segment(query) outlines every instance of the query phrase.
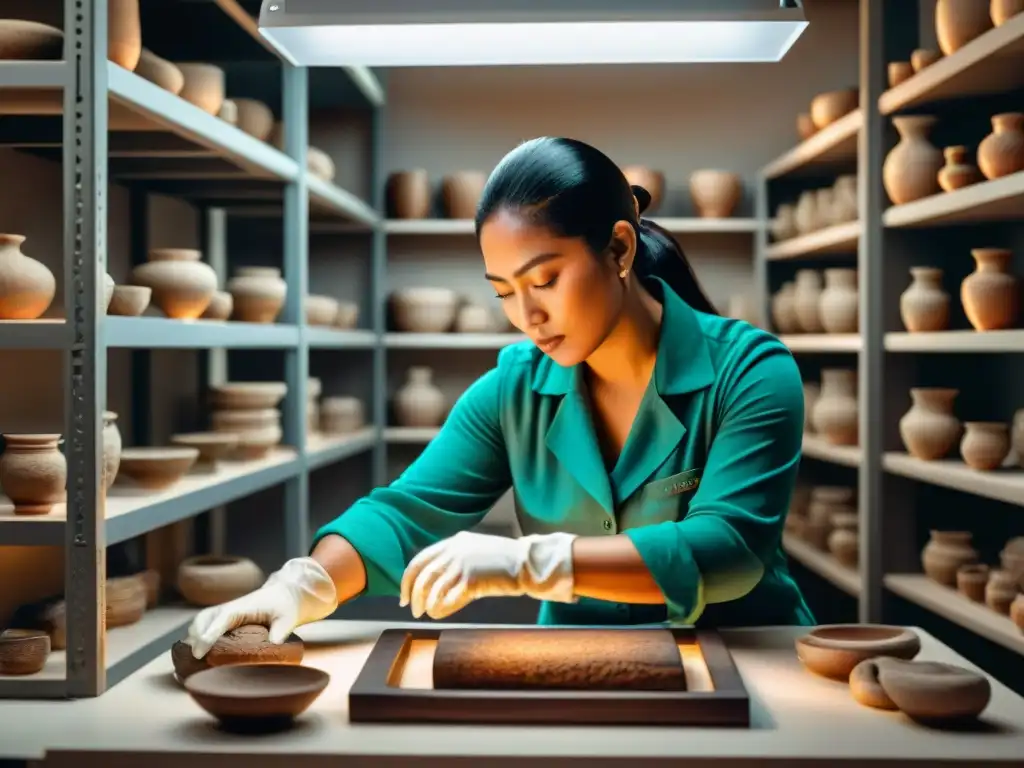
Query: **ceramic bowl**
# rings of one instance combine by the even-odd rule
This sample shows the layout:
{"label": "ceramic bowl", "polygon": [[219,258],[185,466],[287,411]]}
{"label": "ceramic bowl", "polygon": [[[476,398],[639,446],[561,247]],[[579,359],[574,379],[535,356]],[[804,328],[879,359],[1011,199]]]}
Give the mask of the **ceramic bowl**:
{"label": "ceramic bowl", "polygon": [[920,640],[916,634],[904,627],[867,624],[838,624],[820,626],[796,640],[796,652],[800,661],[812,672],[837,680],[848,681],[852,670],[862,661],[875,657],[884,656],[907,660],[914,658],[920,650]]}
{"label": "ceramic bowl", "polygon": [[27,675],[34,674],[42,670],[51,651],[50,637],[45,631],[30,629],[8,629],[0,633],[0,675]]}
{"label": "ceramic bowl", "polygon": [[405,332],[436,333],[449,331],[454,323],[459,301],[455,291],[445,288],[419,287],[399,290],[392,294],[392,307],[396,329]]}
{"label": "ceramic bowl", "polygon": [[169,440],[173,445],[196,448],[199,452],[198,458],[191,469],[195,472],[207,473],[216,471],[218,461],[230,454],[238,445],[240,436],[234,432],[207,432],[185,433],[173,435]]}
{"label": "ceramic bowl", "polygon": [[113,290],[112,297],[108,309],[109,315],[134,317],[141,316],[149,306],[152,295],[152,289],[146,286],[124,285],[116,285]]}
{"label": "ceramic bowl", "polygon": [[296,664],[242,664],[216,667],[193,674],[184,681],[184,687],[198,705],[218,720],[227,729],[249,731],[268,731],[286,727],[312,704],[329,684],[330,676],[322,670]]}
{"label": "ceramic bowl", "polygon": [[209,304],[201,316],[202,319],[208,320],[225,321],[231,316],[233,309],[233,296],[229,293],[225,291],[216,291],[211,299]]}
{"label": "ceramic bowl", "polygon": [[338,311],[335,321],[335,327],[348,330],[356,328],[359,318],[359,306],[356,302],[348,301],[340,301]]}
{"label": "ceramic bowl", "polygon": [[331,297],[319,295],[307,295],[305,302],[306,323],[315,326],[331,326],[335,321],[339,311],[339,301]]}
{"label": "ceramic bowl", "polygon": [[178,567],[177,578],[177,590],[188,603],[198,606],[209,606],[218,605],[242,596],[258,588],[264,583],[266,576],[256,563],[247,558],[225,555],[199,555],[184,559]]}
{"label": "ceramic bowl", "polygon": [[135,447],[122,450],[118,479],[125,476],[131,479],[135,485],[151,490],[162,490],[174,485],[194,465],[199,455],[199,449],[191,447]]}
{"label": "ceramic bowl", "polygon": [[211,387],[211,405],[217,409],[242,410],[259,410],[276,408],[287,393],[287,385],[283,382],[233,382]]}

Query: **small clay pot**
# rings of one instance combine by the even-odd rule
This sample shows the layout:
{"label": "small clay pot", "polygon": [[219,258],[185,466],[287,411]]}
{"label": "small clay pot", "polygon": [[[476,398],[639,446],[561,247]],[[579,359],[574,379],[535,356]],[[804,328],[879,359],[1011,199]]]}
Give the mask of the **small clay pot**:
{"label": "small clay pot", "polygon": [[888,63],[888,83],[890,88],[895,87],[913,76],[914,72],[913,68],[910,62],[900,61]]}
{"label": "small clay pot", "polygon": [[843,333],[855,333],[859,330],[858,321],[859,313],[858,274],[856,269],[846,268],[831,268],[824,270],[825,286],[820,295],[818,309],[820,321],[826,332],[834,334]]}
{"label": "small clay pot", "polygon": [[986,585],[989,578],[989,568],[986,564],[977,563],[961,566],[957,571],[956,577],[958,591],[973,602],[984,603]]}
{"label": "small clay pot", "polygon": [[1011,606],[1020,592],[1020,588],[1015,574],[1007,570],[992,570],[985,590],[985,602],[988,607],[997,613],[1004,615],[1008,615]]}
{"label": "small clay pot", "polygon": [[1024,112],[995,114],[991,119],[993,131],[980,142],[977,154],[979,168],[986,178],[993,179],[1007,176],[1024,170]]}
{"label": "small clay pot", "polygon": [[193,104],[209,114],[215,115],[219,113],[225,97],[225,73],[223,69],[212,64],[200,63],[176,63],[185,80],[179,94],[182,99]]}
{"label": "small clay pot", "polygon": [[443,207],[446,217],[452,219],[475,219],[477,207],[487,180],[487,174],[477,171],[461,171],[442,178],[441,191]]}
{"label": "small clay pot", "polygon": [[772,297],[771,304],[771,312],[772,320],[776,330],[780,334],[793,334],[802,331],[796,312],[795,303],[795,284],[791,281],[786,281]]}
{"label": "small clay pot", "polygon": [[910,455],[921,460],[930,461],[944,458],[951,452],[961,435],[962,429],[959,421],[953,414],[953,403],[959,391],[955,389],[945,388],[911,388],[912,407],[900,418],[898,425],[900,437]]}
{"label": "small clay pot", "polygon": [[104,488],[108,490],[114,482],[119,471],[122,449],[122,438],[117,423],[117,414],[111,411],[105,411],[103,415],[104,424],[102,433],[103,455],[103,480]]}
{"label": "small clay pot", "polygon": [[862,661],[879,656],[887,656],[902,659],[912,659],[919,653],[921,646],[918,636],[906,628],[895,626],[864,624],[821,625],[795,641],[798,659],[810,670],[820,675],[845,682],[849,681],[852,670]]}
{"label": "small clay pot", "polygon": [[246,594],[258,588],[264,582],[264,575],[261,569],[252,561],[246,558],[229,556],[203,555],[188,558],[181,563],[178,570],[178,589],[185,600],[194,605],[201,606],[219,605]]}
{"label": "small clay pot", "polygon": [[857,569],[859,554],[859,516],[855,513],[837,513],[831,519],[832,529],[828,537],[827,544],[829,551],[839,563],[849,568]]}
{"label": "small clay pot", "polygon": [[330,326],[334,324],[338,312],[339,302],[334,297],[318,295],[307,295],[304,302],[304,307],[307,324],[315,326]]}
{"label": "small clay pot", "polygon": [[690,175],[689,189],[692,200],[700,218],[725,218],[731,216],[742,195],[743,188],[740,176],[733,172],[711,169],[696,170]]}
{"label": "small clay pot", "polygon": [[894,658],[874,658],[863,661],[851,674],[851,691],[858,702],[871,706],[875,701],[884,709],[897,709],[912,719],[924,723],[944,724],[975,719],[987,706],[991,697],[991,684],[986,676],[958,666],[930,661],[911,661]]}
{"label": "small clay pot", "polygon": [[321,401],[319,415],[319,427],[324,433],[338,435],[351,433],[365,426],[365,415],[362,401],[355,397],[327,397]]}
{"label": "small clay pot", "polygon": [[796,271],[793,296],[793,308],[801,330],[807,333],[819,333],[823,331],[820,314],[820,297],[822,290],[822,280],[819,272],[809,269],[801,269]]}
{"label": "small clay pot", "polygon": [[206,320],[225,321],[230,317],[233,311],[234,304],[234,300],[232,295],[226,291],[215,291],[211,299],[209,304],[200,317]]}
{"label": "small clay pot", "polygon": [[262,323],[274,323],[285,303],[287,289],[287,285],[281,274],[281,270],[273,267],[244,267],[237,270],[235,276],[228,281],[227,288],[234,300],[234,319],[245,322]]}
{"label": "small clay pot", "polygon": [[937,0],[934,13],[936,37],[940,48],[945,55],[950,55],[975,38],[992,28],[993,24],[990,12],[990,0]]}
{"label": "small clay pot", "polygon": [[965,463],[974,470],[989,471],[999,468],[1010,452],[1009,425],[997,422],[964,422],[965,431],[960,446],[960,453]]}
{"label": "small clay pot", "polygon": [[964,279],[961,285],[961,301],[967,318],[976,331],[985,331],[1007,329],[1015,326],[1019,313],[1019,279],[1009,271],[1013,252],[1003,248],[975,248],[970,251],[976,263],[976,269]]}
{"label": "small clay pot", "polygon": [[185,81],[182,71],[172,63],[158,56],[148,49],[142,48],[140,57],[135,70],[136,74],[166,90],[176,95],[180,94]]}
{"label": "small clay pot", "polygon": [[49,513],[54,505],[64,501],[66,496],[67,465],[65,455],[57,448],[61,440],[61,435],[30,435],[4,434],[6,446],[0,460],[0,485],[7,496],[13,503],[15,515],[44,515]]}
{"label": "small clay pot", "polygon": [[622,172],[631,186],[639,186],[645,189],[651,196],[651,201],[644,213],[644,216],[650,216],[655,212],[664,200],[665,184],[665,176],[662,171],[639,165],[630,165],[622,168]]}
{"label": "small clay pot", "polygon": [[929,541],[922,550],[922,565],[926,575],[938,583],[953,588],[957,586],[956,575],[960,567],[978,562],[979,554],[971,545],[972,533],[965,531],[945,531],[931,530]]}
{"label": "small clay pot", "polygon": [[857,372],[853,370],[828,368],[821,371],[821,393],[814,407],[812,418],[815,430],[833,445],[857,445],[859,440],[859,411],[857,393]]}
{"label": "small clay pot", "polygon": [[151,491],[157,491],[169,488],[178,482],[189,470],[197,460],[199,453],[198,449],[191,447],[137,447],[124,449],[121,455],[121,475],[131,479],[136,486]]}
{"label": "small clay pot", "polygon": [[928,134],[937,121],[934,116],[922,115],[902,115],[891,119],[900,136],[900,140],[888,153],[883,164],[883,183],[890,200],[897,205],[908,203],[941,192],[937,175],[943,166],[943,153],[929,142]]}
{"label": "small clay pot", "polygon": [[810,106],[810,114],[815,127],[819,130],[836,121],[857,108],[859,101],[859,91],[853,87],[819,94],[812,99]]}
{"label": "small clay pot", "polygon": [[910,62],[915,73],[920,71],[940,60],[943,57],[940,51],[929,49],[916,49],[911,53]]}
{"label": "small clay pot", "polygon": [[116,316],[136,317],[142,315],[149,306],[152,295],[152,290],[149,286],[118,285],[113,288],[111,301],[108,307],[108,314]]}
{"label": "small clay pot", "polygon": [[949,321],[950,295],[942,287],[943,269],[934,267],[910,267],[912,281],[909,287],[900,296],[900,317],[907,331],[913,333],[942,331],[948,329]]}
{"label": "small clay pot", "polygon": [[152,302],[168,317],[175,319],[195,319],[203,314],[217,288],[217,275],[211,266],[201,261],[202,254],[195,249],[159,248],[149,251],[149,262],[133,268],[130,279],[133,284],[152,288]]}
{"label": "small clay pot", "polygon": [[390,217],[398,219],[425,219],[429,217],[431,212],[431,194],[429,178],[427,171],[423,169],[410,170],[392,173],[388,178],[386,186],[386,192]]}
{"label": "small clay pot", "polygon": [[106,602],[105,619],[106,627],[111,628],[132,625],[140,620],[144,614],[148,603],[148,593],[146,580],[139,573],[131,576],[108,578],[105,584],[105,596]]}
{"label": "small clay pot", "polygon": [[945,163],[939,171],[937,179],[940,186],[944,191],[950,192],[976,183],[982,179],[979,169],[967,160],[968,149],[965,145],[948,146],[943,150],[943,154]]}
{"label": "small clay pot", "polygon": [[258,100],[245,98],[233,98],[237,114],[236,124],[238,128],[262,141],[269,139],[274,127],[274,117],[272,112],[266,104]]}
{"label": "small clay pot", "polygon": [[36,320],[50,307],[56,292],[56,280],[52,271],[43,263],[24,254],[21,248],[27,237],[17,234],[0,234],[0,320]]}
{"label": "small clay pot", "polygon": [[198,456],[190,471],[197,474],[208,474],[216,472],[218,468],[218,461],[224,458],[237,448],[240,439],[238,435],[227,432],[200,432],[198,433],[185,433],[173,435],[169,440],[173,445],[193,448],[198,451]]}

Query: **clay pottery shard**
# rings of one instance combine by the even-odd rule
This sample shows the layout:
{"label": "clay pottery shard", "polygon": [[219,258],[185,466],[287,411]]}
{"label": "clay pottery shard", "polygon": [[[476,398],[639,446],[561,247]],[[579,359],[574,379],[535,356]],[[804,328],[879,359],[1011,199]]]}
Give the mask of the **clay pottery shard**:
{"label": "clay pottery shard", "polygon": [[952,588],[956,588],[956,574],[960,567],[978,562],[980,553],[971,545],[972,535],[969,531],[945,531],[931,530],[929,541],[922,550],[922,564],[925,574],[936,582]]}
{"label": "clay pottery shard", "polygon": [[976,166],[967,161],[967,146],[956,145],[947,147],[943,151],[945,163],[938,173],[938,183],[943,190],[949,192],[976,183],[981,180],[981,174]]}
{"label": "clay pottery shard", "polygon": [[910,285],[900,298],[900,316],[905,327],[910,333],[942,331],[948,329],[949,319],[950,295],[942,287],[943,270],[935,267],[913,267],[909,269],[912,279]]}
{"label": "clay pottery shard", "polygon": [[107,18],[108,26],[108,59],[129,71],[135,70],[140,60],[142,48],[139,0],[107,0],[108,4]]}
{"label": "clay pottery shard", "polygon": [[960,446],[960,453],[966,464],[973,469],[981,471],[990,471],[999,468],[1010,452],[1009,426],[1003,423],[993,422],[965,422],[964,427],[965,431]]}
{"label": "clay pottery shard", "polygon": [[172,646],[170,653],[175,676],[178,681],[182,682],[192,675],[196,673],[210,668],[207,658],[196,659],[192,651],[191,645],[184,641],[177,641]]}
{"label": "clay pottery shard", "polygon": [[209,114],[216,115],[220,112],[225,96],[225,75],[224,70],[212,64],[198,63],[176,63],[184,78],[184,83],[179,93],[180,98],[193,104]]}
{"label": "clay pottery shard", "polygon": [[245,322],[264,323],[275,323],[286,301],[287,286],[280,269],[272,267],[243,267],[236,270],[235,276],[229,280],[226,287],[233,297],[234,305],[234,319]]}
{"label": "clay pottery shard", "polygon": [[63,56],[64,36],[62,30],[39,22],[17,19],[2,19],[0,23],[0,60],[60,60]]}
{"label": "clay pottery shard", "polygon": [[995,26],[1000,26],[1013,16],[1018,14],[1024,12],[1024,0],[991,0],[990,9],[990,14],[992,21]]}
{"label": "clay pottery shard", "polygon": [[199,606],[208,606],[221,604],[246,594],[258,588],[264,582],[264,573],[252,560],[240,557],[209,555],[189,557],[179,565],[177,580],[178,590],[189,603]]}
{"label": "clay pottery shard", "polygon": [[743,192],[741,177],[736,173],[712,169],[702,169],[692,173],[689,180],[689,188],[693,204],[702,218],[725,218],[731,216]]}
{"label": "clay pottery shard", "polygon": [[651,215],[663,201],[665,189],[665,176],[663,172],[641,165],[629,165],[622,168],[623,174],[631,186],[639,186],[645,189],[651,196],[651,201],[644,213],[645,217]]}
{"label": "clay pottery shard", "polygon": [[940,725],[975,719],[985,710],[991,698],[991,685],[987,676],[955,665],[928,661],[910,661],[898,659],[883,658],[875,660],[878,685],[902,713],[919,722]]}
{"label": "clay pottery shard", "polygon": [[151,288],[153,302],[167,317],[175,319],[195,319],[202,315],[209,304],[217,287],[217,276],[212,267],[201,261],[201,252],[192,249],[160,248],[149,251],[149,261],[134,268],[131,274],[131,283]]}
{"label": "clay pottery shard", "polygon": [[329,684],[330,676],[321,670],[296,664],[246,664],[216,667],[193,674],[184,683],[185,689],[200,707],[219,720],[224,729],[254,732],[264,732],[285,728],[311,705]]}
{"label": "clay pottery shard", "polygon": [[910,62],[914,72],[918,72],[940,60],[943,56],[939,51],[928,49],[916,49],[911,53]]}
{"label": "clay pottery shard", "polygon": [[266,663],[299,664],[303,660],[304,647],[301,638],[293,634],[282,644],[270,643],[268,627],[258,625],[244,625],[228,632],[218,640],[206,655],[206,660],[210,666],[221,666],[233,664]]}
{"label": "clay pottery shard", "polygon": [[859,91],[853,88],[849,88],[822,93],[813,98],[810,105],[810,114],[815,127],[819,130],[836,121],[857,108],[859,101]]}
{"label": "clay pottery shard", "polygon": [[147,49],[143,48],[137,65],[135,69],[135,73],[147,80],[178,96],[184,86],[184,76],[181,70],[172,63],[158,56]]}
{"label": "clay pottery shard", "polygon": [[973,602],[984,603],[985,588],[989,578],[989,567],[983,563],[963,565],[958,569],[956,577],[958,591]]}
{"label": "clay pottery shard", "polygon": [[1024,113],[1016,112],[999,114],[992,117],[993,132],[984,138],[978,148],[978,164],[981,171],[989,180],[1009,175],[1024,170]]}
{"label": "clay pottery shard", "polygon": [[968,319],[973,327],[979,331],[997,330],[1010,328],[1016,323],[1019,313],[1019,282],[1017,277],[1008,271],[1012,254],[1008,249],[996,248],[975,248],[971,253],[976,262],[976,269],[961,283],[961,301]]}
{"label": "clay pottery shard", "polygon": [[33,320],[39,318],[49,307],[55,295],[56,282],[53,272],[42,263],[24,254],[20,248],[27,238],[16,234],[0,234],[0,320]]}
{"label": "clay pottery shard", "polygon": [[30,435],[4,434],[5,448],[0,460],[0,485],[7,496],[14,504],[14,513],[20,515],[41,515],[49,513],[54,505],[64,501],[67,475],[66,456],[57,448],[61,440],[61,435]]}
{"label": "clay pottery shard", "polygon": [[948,388],[911,388],[912,407],[899,420],[899,434],[909,454],[915,458],[928,461],[942,459],[950,453],[960,438],[962,429],[959,421],[953,414],[953,403],[960,390]]}
{"label": "clay pottery shard", "polygon": [[441,186],[443,205],[446,216],[452,219],[471,219],[475,218],[477,206],[482,195],[487,179],[487,175],[481,172],[473,171],[462,171],[443,177]]}
{"label": "clay pottery shard", "polygon": [[935,194],[941,191],[938,181],[938,174],[943,165],[943,153],[929,142],[928,133],[937,120],[934,116],[917,115],[893,117],[892,121],[900,136],[900,140],[887,155],[883,165],[883,184],[892,203],[900,205]]}
{"label": "clay pottery shard", "polygon": [[389,214],[392,218],[403,219],[425,219],[429,217],[431,212],[431,193],[428,172],[424,168],[392,173],[388,178],[386,186]]}
{"label": "clay pottery shard", "polygon": [[878,680],[878,659],[872,658],[863,661],[856,665],[852,671],[849,678],[850,692],[855,701],[864,706],[881,709],[896,710],[897,706],[882,688]]}
{"label": "clay pottery shard", "polygon": [[31,675],[41,671],[51,651],[50,638],[46,632],[40,630],[11,628],[0,633],[0,675]]}
{"label": "clay pottery shard", "polygon": [[938,44],[943,53],[948,56],[988,30],[992,28],[992,21],[990,13],[990,0],[937,0],[935,7],[935,28]]}
{"label": "clay pottery shard", "polygon": [[837,680],[848,681],[853,670],[858,664],[867,659],[882,656],[904,659],[912,659],[919,653],[921,645],[918,636],[909,629],[896,626],[865,624],[837,624],[820,626],[796,640],[796,650],[799,660],[812,672]]}

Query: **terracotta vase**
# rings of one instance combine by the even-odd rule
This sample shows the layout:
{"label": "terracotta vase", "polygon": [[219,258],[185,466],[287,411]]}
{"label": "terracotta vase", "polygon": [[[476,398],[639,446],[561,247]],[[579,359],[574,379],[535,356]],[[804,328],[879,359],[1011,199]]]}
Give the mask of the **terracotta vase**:
{"label": "terracotta vase", "polygon": [[887,72],[888,87],[892,88],[897,86],[911,77],[915,73],[910,62],[902,61],[896,61],[888,63]]}
{"label": "terracotta vase", "polygon": [[1015,575],[1005,570],[992,570],[985,588],[985,602],[988,607],[997,613],[1007,615],[1013,602],[1020,592],[1020,588]]}
{"label": "terracotta vase", "polygon": [[816,270],[803,269],[797,270],[793,298],[793,306],[801,330],[808,333],[821,333],[824,329],[821,320],[819,305],[822,288],[820,275]]}
{"label": "terracotta vase", "polygon": [[281,270],[273,267],[243,267],[236,270],[235,276],[227,282],[226,287],[233,297],[234,309],[234,319],[245,322],[262,323],[275,323],[284,305],[288,286],[281,275]]}
{"label": "terracotta vase", "polygon": [[990,14],[992,21],[995,26],[1000,26],[1013,16],[1018,14],[1024,12],[1024,0],[991,0],[990,7]]}
{"label": "terracotta vase", "polygon": [[399,219],[425,219],[429,217],[431,212],[431,192],[429,178],[427,171],[423,169],[410,170],[392,173],[388,178],[386,188],[389,210],[389,216]]}
{"label": "terracotta vase", "polygon": [[24,235],[10,234],[0,234],[0,320],[33,320],[39,318],[49,307],[56,292],[56,282],[53,272],[42,263],[24,254],[20,249],[26,239]]}
{"label": "terracotta vase", "polygon": [[821,323],[827,333],[856,333],[859,329],[858,322],[859,300],[858,295],[857,270],[848,268],[832,268],[825,270],[825,287],[819,297],[819,315]]}
{"label": "terracotta vase", "polygon": [[642,165],[629,165],[621,169],[629,184],[642,187],[651,195],[651,201],[648,207],[644,212],[645,217],[652,215],[658,208],[664,200],[665,182],[665,176],[663,172]]}
{"label": "terracotta vase", "polygon": [[451,219],[475,219],[476,211],[487,180],[487,174],[476,171],[462,171],[443,177],[441,186],[442,198],[445,215]]}
{"label": "terracotta vase", "polygon": [[770,309],[773,323],[778,334],[792,334],[801,331],[795,308],[795,286],[793,282],[788,281],[772,296]]}
{"label": "terracotta vase", "polygon": [[976,262],[976,269],[961,283],[961,302],[968,320],[977,331],[987,331],[1011,328],[1016,322],[1019,314],[1019,279],[1008,272],[1012,254],[1008,249],[994,248],[978,248],[970,251]]}
{"label": "terracotta vase", "polygon": [[962,429],[959,421],[953,414],[953,402],[959,393],[958,389],[942,388],[911,388],[912,407],[899,419],[899,431],[901,439],[911,457],[929,461],[944,458],[952,451],[961,435]]}
{"label": "terracotta vase", "polygon": [[1024,467],[1024,408],[1017,410],[1014,414],[1011,424],[1010,434],[1011,436],[1011,447],[1017,458],[1018,466]]}
{"label": "terracotta vase", "polygon": [[942,331],[948,329],[949,319],[950,296],[942,287],[943,270],[935,267],[913,267],[909,269],[912,279],[910,286],[900,296],[900,316],[905,327],[910,333]]}
{"label": "terracotta vase", "polygon": [[425,366],[413,366],[408,369],[405,384],[397,391],[394,401],[394,408],[396,419],[399,425],[405,427],[436,427],[441,425],[446,411],[445,397],[441,391],[433,382],[433,370]]}
{"label": "terracotta vase", "polygon": [[883,165],[883,183],[890,200],[897,206],[941,192],[938,182],[938,174],[943,165],[943,153],[929,142],[928,133],[937,120],[934,116],[917,115],[893,117],[893,123],[900,136],[900,140],[887,155]]}
{"label": "terracotta vase", "polygon": [[732,214],[742,194],[742,183],[738,174],[719,170],[703,169],[692,173],[689,180],[689,189],[693,203],[700,217],[705,218],[726,218]]}
{"label": "terracotta vase", "polygon": [[957,570],[956,578],[958,591],[973,602],[984,603],[985,589],[989,579],[990,568],[986,565],[981,563],[975,563],[962,566]]}
{"label": "terracotta vase", "polygon": [[64,501],[67,476],[66,458],[58,447],[61,440],[61,435],[42,435],[5,434],[5,449],[0,459],[0,486],[14,505],[14,514],[19,515],[44,515],[49,513],[54,505]]}
{"label": "terracotta vase", "polygon": [[859,549],[859,519],[857,514],[845,512],[833,514],[831,521],[832,529],[828,537],[827,544],[829,552],[843,565],[849,568],[854,568],[858,567]]}
{"label": "terracotta vase", "polygon": [[972,533],[964,531],[945,531],[931,530],[930,539],[922,551],[922,564],[926,575],[938,583],[954,588],[956,587],[956,574],[960,567],[977,562],[980,554],[971,545]]}
{"label": "terracotta vase", "polygon": [[115,480],[119,470],[122,447],[122,438],[116,422],[117,414],[110,411],[105,411],[103,417],[102,443],[103,447],[103,487],[108,490]]}
{"label": "terracotta vase", "polygon": [[999,468],[1010,452],[1010,438],[1008,425],[1000,422],[964,422],[964,433],[960,446],[960,452],[964,461],[970,468],[980,471],[989,471]]}
{"label": "terracotta vase", "polygon": [[1024,170],[1024,113],[1015,112],[995,115],[991,118],[993,131],[980,142],[977,154],[979,168],[986,178],[993,179],[1010,175]]}
{"label": "terracotta vase", "polygon": [[821,434],[830,443],[836,445],[858,445],[858,426],[857,370],[826,368],[821,371],[821,393],[814,407],[812,418],[815,431]]}
{"label": "terracotta vase", "polygon": [[108,59],[129,71],[134,71],[140,60],[142,48],[139,0],[108,0]]}
{"label": "terracotta vase", "polygon": [[797,235],[807,234],[814,231],[817,225],[816,196],[814,190],[806,190],[798,197],[794,212],[794,224]]}
{"label": "terracotta vase", "polygon": [[943,53],[948,56],[992,27],[992,19],[990,13],[990,0],[937,0],[935,7],[935,27],[938,44]]}
{"label": "terracotta vase", "polygon": [[130,280],[133,284],[151,288],[153,302],[167,317],[177,319],[194,319],[201,316],[209,304],[217,288],[217,277],[213,268],[200,260],[201,252],[192,249],[162,248],[149,251],[149,261],[132,269]]}
{"label": "terracotta vase", "polygon": [[802,387],[803,391],[804,405],[804,431],[812,435],[815,431],[812,416],[814,407],[820,397],[820,385],[816,382],[804,382]]}
{"label": "terracotta vase", "polygon": [[938,173],[938,183],[943,190],[949,192],[976,183],[981,180],[981,174],[976,166],[967,161],[967,147],[960,145],[946,147],[943,151],[945,163]]}

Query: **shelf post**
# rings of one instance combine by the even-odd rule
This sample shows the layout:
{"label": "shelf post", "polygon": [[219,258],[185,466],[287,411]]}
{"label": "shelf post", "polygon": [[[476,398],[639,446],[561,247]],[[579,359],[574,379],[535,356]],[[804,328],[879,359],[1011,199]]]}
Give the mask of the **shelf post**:
{"label": "shelf post", "polygon": [[755,218],[758,224],[758,228],[754,235],[754,281],[755,305],[757,320],[761,327],[767,329],[771,327],[771,317],[769,307],[771,288],[768,278],[768,272],[766,260],[766,250],[768,245],[769,215],[769,184],[766,176],[759,172],[757,176],[755,194]]}
{"label": "shelf post", "polygon": [[105,494],[102,488],[102,415],[106,399],[106,352],[103,337],[102,309],[103,277],[106,272],[107,172],[107,0],[66,0],[64,26],[67,63],[72,69],[63,99],[64,283],[66,314],[71,343],[66,355],[67,379],[65,390],[65,454],[67,461],[67,523],[65,530],[66,680],[69,697],[99,696],[106,688],[105,609]]}
{"label": "shelf post", "polygon": [[[372,328],[376,335],[373,358],[372,418],[377,432],[372,457],[372,484],[378,487],[387,484],[387,447],[384,431],[387,425],[388,395],[387,352],[385,341],[386,335],[387,279],[386,197],[385,192],[386,170],[384,160],[384,131],[385,107],[381,104],[373,108],[371,138],[371,199],[373,207],[378,213],[378,220],[374,225],[372,237],[372,261],[370,295],[372,314]],[[382,82],[382,88],[386,91],[386,83]]]}

